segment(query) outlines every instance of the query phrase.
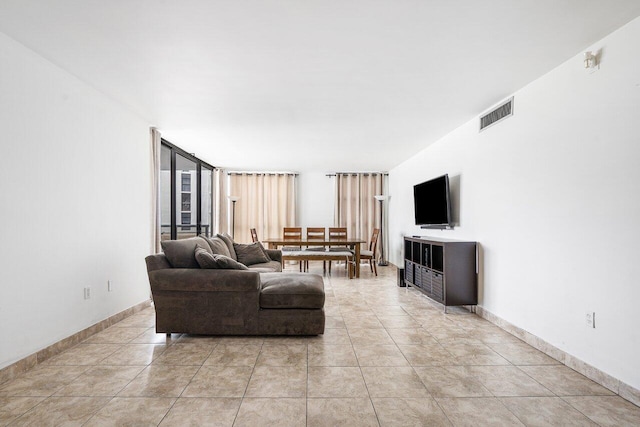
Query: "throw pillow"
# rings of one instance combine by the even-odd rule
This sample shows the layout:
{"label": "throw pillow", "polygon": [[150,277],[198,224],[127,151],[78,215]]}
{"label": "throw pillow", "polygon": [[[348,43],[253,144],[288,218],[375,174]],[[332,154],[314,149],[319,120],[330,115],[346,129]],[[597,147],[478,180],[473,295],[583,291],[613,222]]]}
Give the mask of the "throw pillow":
{"label": "throw pillow", "polygon": [[198,264],[195,258],[194,254],[197,244],[204,241],[199,237],[192,237],[192,238],[177,240],[166,240],[161,242],[162,249],[169,262],[173,268],[198,268]]}
{"label": "throw pillow", "polygon": [[223,240],[227,246],[230,253],[230,257],[235,260],[237,260],[237,255],[234,248],[233,244],[233,240],[229,235],[225,233],[226,234],[218,234],[215,236]]}
{"label": "throw pillow", "polygon": [[228,248],[226,244],[223,240],[218,237],[207,238],[207,240],[213,253],[213,254],[217,254],[224,255],[231,258],[231,255]]}
{"label": "throw pillow", "polygon": [[248,270],[246,266],[224,255],[216,254],[211,254],[203,248],[196,248],[195,253],[195,258],[201,269],[225,269]]}
{"label": "throw pillow", "polygon": [[270,261],[270,259],[266,254],[260,243],[256,242],[251,244],[240,244],[234,243],[234,249],[236,253],[238,261],[245,265],[252,265],[262,263],[266,263]]}

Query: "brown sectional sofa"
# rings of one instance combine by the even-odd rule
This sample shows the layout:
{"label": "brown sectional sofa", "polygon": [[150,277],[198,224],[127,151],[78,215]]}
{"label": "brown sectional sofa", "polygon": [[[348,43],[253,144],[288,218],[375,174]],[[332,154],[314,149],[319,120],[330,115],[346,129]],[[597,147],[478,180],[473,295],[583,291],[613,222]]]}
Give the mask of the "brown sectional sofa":
{"label": "brown sectional sofa", "polygon": [[[163,242],[164,253],[146,257],[147,268],[156,314],[156,332],[161,333],[180,333],[214,335],[315,335],[324,333],[325,316],[323,308],[325,298],[322,276],[306,273],[281,273],[281,251],[263,249],[270,261],[249,265],[247,270],[220,268],[200,268],[193,254],[197,248],[204,248],[213,240],[202,237],[195,238]],[[217,236],[212,247],[218,247],[222,236]],[[238,250],[249,247],[237,245]]]}

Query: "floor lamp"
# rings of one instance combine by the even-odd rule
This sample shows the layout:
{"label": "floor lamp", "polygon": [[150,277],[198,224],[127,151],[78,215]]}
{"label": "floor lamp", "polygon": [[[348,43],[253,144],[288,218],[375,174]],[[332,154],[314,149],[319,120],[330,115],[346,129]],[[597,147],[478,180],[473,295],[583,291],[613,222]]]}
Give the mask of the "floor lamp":
{"label": "floor lamp", "polygon": [[234,240],[235,236],[235,212],[236,202],[241,198],[237,196],[228,196],[228,198],[232,203],[233,208],[232,209],[232,237]]}
{"label": "floor lamp", "polygon": [[381,258],[379,262],[378,261],[378,266],[386,266],[389,264],[385,258],[384,249],[383,230],[383,226],[384,216],[383,217],[384,202],[388,197],[384,195],[375,195],[374,198],[380,202],[380,238]]}

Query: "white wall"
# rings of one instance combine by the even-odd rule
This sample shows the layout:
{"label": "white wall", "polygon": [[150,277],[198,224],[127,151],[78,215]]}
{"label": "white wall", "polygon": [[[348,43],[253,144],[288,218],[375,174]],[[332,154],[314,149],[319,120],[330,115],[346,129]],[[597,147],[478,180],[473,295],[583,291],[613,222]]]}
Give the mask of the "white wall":
{"label": "white wall", "polygon": [[[636,388],[640,388],[640,328],[637,318],[640,288],[640,59],[640,17],[586,50],[601,50],[601,69],[591,75],[582,66],[582,52],[515,94],[515,116],[479,134],[477,119],[464,125],[390,172],[390,218],[391,262],[401,264],[402,235],[436,235],[479,241],[483,252],[480,304],[491,312]],[[412,185],[447,172],[458,183],[454,197],[459,215],[459,225],[452,231],[421,230],[413,224]],[[596,313],[596,329],[588,329],[584,318],[589,310]]]}
{"label": "white wall", "polygon": [[298,177],[298,222],[300,227],[329,227],[334,225],[334,192],[335,178],[326,176],[327,172],[303,172]]}
{"label": "white wall", "polygon": [[[0,324],[2,328],[2,343],[0,347],[0,368],[79,331],[107,317],[148,299],[149,289],[144,260],[150,249],[150,202],[149,135],[148,124],[80,81],[4,35],[0,32],[0,128],[2,132],[2,152],[0,156],[0,190],[2,194],[0,216],[2,243],[0,251]],[[92,288],[91,300],[83,300],[83,289],[86,285]],[[107,293],[107,279],[112,281],[114,290]]]}

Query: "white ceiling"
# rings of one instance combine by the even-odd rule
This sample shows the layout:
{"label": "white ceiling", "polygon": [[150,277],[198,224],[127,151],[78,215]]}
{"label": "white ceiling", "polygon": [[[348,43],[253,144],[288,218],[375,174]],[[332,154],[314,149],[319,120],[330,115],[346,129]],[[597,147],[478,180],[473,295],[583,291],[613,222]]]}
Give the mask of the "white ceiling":
{"label": "white ceiling", "polygon": [[640,15],[639,0],[439,0],[0,0],[0,30],[134,111],[159,128],[164,137],[214,165],[247,170],[340,171],[388,170],[548,71],[587,48],[592,43]]}

